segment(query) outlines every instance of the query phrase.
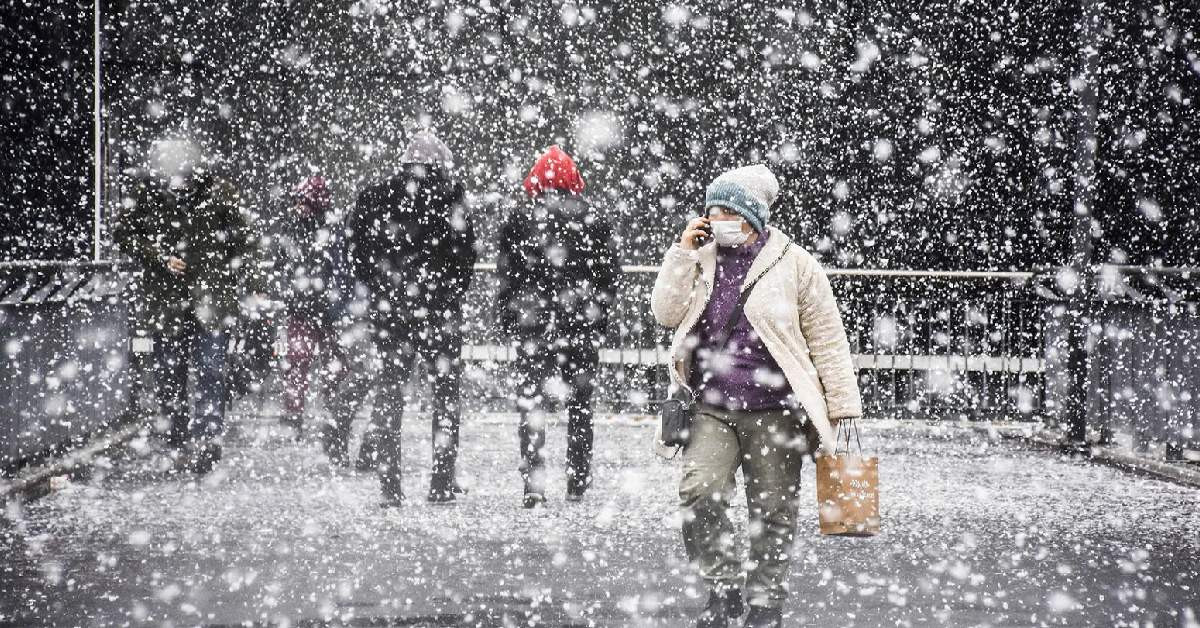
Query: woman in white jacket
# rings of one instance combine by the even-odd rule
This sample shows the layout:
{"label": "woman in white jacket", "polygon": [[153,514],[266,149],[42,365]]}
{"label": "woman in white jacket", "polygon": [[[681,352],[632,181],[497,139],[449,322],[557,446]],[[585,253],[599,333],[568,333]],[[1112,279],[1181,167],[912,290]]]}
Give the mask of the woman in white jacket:
{"label": "woman in white jacket", "polygon": [[[666,254],[652,292],[652,311],[660,324],[674,329],[670,350],[672,383],[697,395],[690,440],[683,452],[684,469],[680,487],[684,542],[690,560],[696,562],[711,594],[697,626],[722,627],[743,612],[742,584],[744,579],[750,610],[744,626],[781,626],[786,578],[795,531],[801,460],[811,447],[832,449],[836,421],[861,416],[861,401],[845,331],[828,279],[818,262],[780,230],[766,225],[780,186],[764,165],[754,165],[726,172],[711,183],[706,193],[707,216],[692,220]],[[750,554],[747,571],[733,550],[732,527],[726,514],[739,465],[743,472],[751,520]],[[739,314],[736,305],[742,289],[758,279]],[[696,239],[711,234],[714,241],[701,246]]]}

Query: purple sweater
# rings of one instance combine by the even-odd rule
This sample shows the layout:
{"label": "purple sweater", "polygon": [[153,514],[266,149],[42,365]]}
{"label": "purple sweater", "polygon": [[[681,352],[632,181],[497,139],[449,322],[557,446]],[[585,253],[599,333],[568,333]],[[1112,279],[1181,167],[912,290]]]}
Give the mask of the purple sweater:
{"label": "purple sweater", "polygon": [[752,244],[735,247],[718,247],[713,290],[705,311],[691,333],[696,341],[689,384],[698,394],[701,402],[736,410],[763,410],[790,405],[790,389],[781,370],[742,312],[723,350],[713,346],[736,305],[741,288],[751,265],[765,244],[769,234],[765,231]]}

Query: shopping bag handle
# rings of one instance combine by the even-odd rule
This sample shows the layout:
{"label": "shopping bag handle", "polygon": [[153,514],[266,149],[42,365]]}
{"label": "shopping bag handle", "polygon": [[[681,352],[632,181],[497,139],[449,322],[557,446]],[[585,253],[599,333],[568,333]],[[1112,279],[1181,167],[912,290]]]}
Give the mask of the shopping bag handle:
{"label": "shopping bag handle", "polygon": [[[838,454],[838,448],[841,443],[843,430],[845,433],[845,444],[846,452],[849,453],[850,449],[850,445],[851,427],[853,431],[858,447],[858,452],[862,452],[861,438],[857,423],[854,417],[837,421],[837,433],[835,439],[834,455]],[[847,428],[842,426],[847,423],[851,424]]]}

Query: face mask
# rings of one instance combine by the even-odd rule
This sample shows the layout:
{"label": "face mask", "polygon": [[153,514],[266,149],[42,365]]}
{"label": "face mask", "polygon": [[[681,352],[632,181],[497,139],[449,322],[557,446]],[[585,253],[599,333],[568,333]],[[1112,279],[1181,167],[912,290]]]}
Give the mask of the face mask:
{"label": "face mask", "polygon": [[735,247],[745,243],[750,234],[742,232],[742,226],[745,222],[743,218],[738,220],[714,220],[709,223],[712,229],[714,239],[718,246],[729,247]]}

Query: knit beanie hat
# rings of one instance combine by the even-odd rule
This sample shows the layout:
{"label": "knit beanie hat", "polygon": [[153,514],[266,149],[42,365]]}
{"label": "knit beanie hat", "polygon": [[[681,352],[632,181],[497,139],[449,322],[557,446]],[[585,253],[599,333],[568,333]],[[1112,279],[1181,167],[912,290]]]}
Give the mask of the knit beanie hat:
{"label": "knit beanie hat", "polygon": [[554,190],[565,191],[575,195],[582,193],[585,183],[573,159],[557,145],[552,145],[538,159],[529,172],[523,183],[526,192],[532,199],[537,197],[547,190]]}
{"label": "knit beanie hat", "polygon": [[729,208],[745,218],[756,231],[760,232],[764,231],[771,214],[771,207],[779,195],[779,182],[772,172],[762,163],[738,168],[721,174],[706,189],[705,207],[722,206]]}
{"label": "knit beanie hat", "polygon": [[416,133],[404,152],[401,158],[402,163],[411,164],[436,164],[447,165],[453,163],[453,154],[447,145],[430,130],[421,130]]}
{"label": "knit beanie hat", "polygon": [[154,141],[150,146],[147,157],[150,171],[164,178],[179,177],[189,177],[200,168],[204,160],[202,150],[197,143],[188,139],[162,139]]}

